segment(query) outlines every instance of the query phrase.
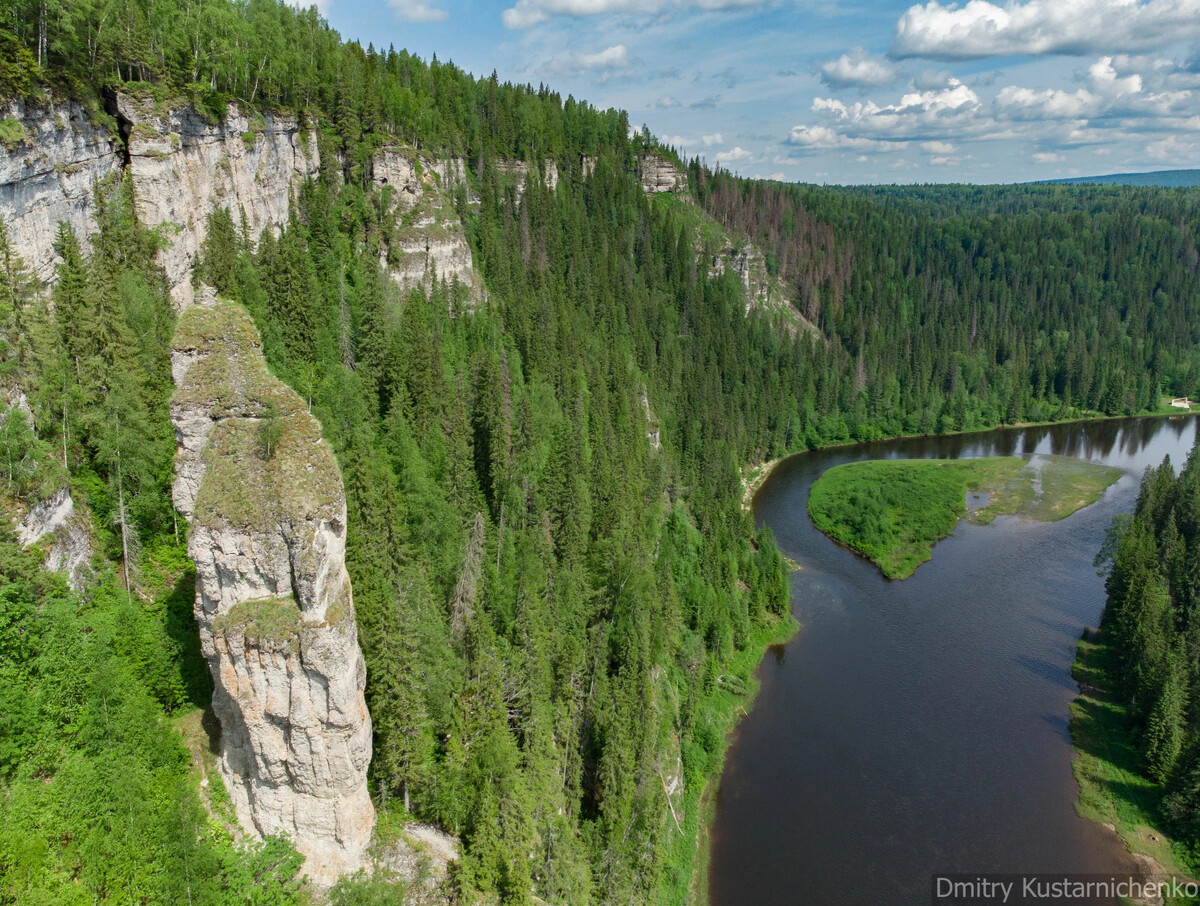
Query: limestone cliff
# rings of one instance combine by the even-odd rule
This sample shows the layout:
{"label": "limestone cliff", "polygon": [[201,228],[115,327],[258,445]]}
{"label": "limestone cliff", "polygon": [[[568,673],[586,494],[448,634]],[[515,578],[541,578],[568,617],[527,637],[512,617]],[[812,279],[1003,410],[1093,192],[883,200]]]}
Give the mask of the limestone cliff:
{"label": "limestone cliff", "polygon": [[19,121],[25,139],[0,147],[0,212],[21,255],[45,284],[52,281],[57,260],[53,245],[59,221],[69,222],[86,247],[94,229],[94,187],[126,173],[132,177],[141,218],[148,227],[161,227],[168,244],[161,254],[176,303],[181,309],[192,303],[191,264],[205,237],[209,213],[219,207],[229,208],[237,222],[243,212],[254,234],[267,226],[277,227],[287,221],[294,192],[302,180],[319,171],[314,129],[301,126],[293,117],[271,114],[248,116],[232,104],[223,123],[209,122],[189,106],[159,107],[152,99],[118,93],[109,103],[119,125],[120,136],[93,122],[83,107],[70,101],[36,110],[16,101],[0,112],[1,116]]}
{"label": "limestone cliff", "polygon": [[11,242],[43,283],[52,279],[57,259],[53,246],[59,222],[69,222],[87,249],[89,236],[95,229],[92,219],[93,185],[120,172],[122,163],[117,140],[107,130],[91,123],[83,108],[72,102],[34,110],[18,100],[0,110],[0,117],[20,123],[24,138],[8,146],[0,145],[0,214],[9,229]]}
{"label": "limestone cliff", "polygon": [[223,122],[211,123],[190,107],[160,109],[153,101],[119,93],[114,103],[128,153],[128,168],[136,188],[139,218],[149,227],[163,226],[171,243],[161,254],[176,303],[182,309],[193,302],[190,275],[193,258],[205,241],[208,216],[217,208],[228,208],[237,223],[243,213],[253,235],[257,236],[265,226],[277,227],[287,222],[294,192],[301,182],[319,172],[315,131],[310,127],[302,127],[293,117],[268,113],[250,117],[231,104]]}
{"label": "limestone cliff", "polygon": [[364,701],[365,669],[358,643],[350,582],[345,566],[346,499],[336,461],[299,397],[267,372],[257,332],[246,311],[232,302],[188,308],[179,319],[173,345],[173,369],[177,387],[171,406],[177,441],[175,505],[192,519],[188,550],[196,565],[195,609],[203,652],[215,680],[213,708],[221,724],[220,769],[243,828],[256,835],[286,833],[306,857],[305,872],[319,884],[362,866],[375,821],[365,778],[371,755],[371,723]]}
{"label": "limestone cliff", "polygon": [[667,192],[677,194],[685,194],[688,189],[687,174],[673,162],[654,153],[642,153],[637,157],[637,173],[644,190],[650,195]]}
{"label": "limestone cliff", "polygon": [[[19,542],[27,547],[39,544],[45,549],[45,568],[64,574],[74,589],[82,591],[91,573],[93,550],[92,535],[87,514],[78,511],[68,486],[66,473],[59,462],[35,461],[35,467],[48,486],[29,499],[7,497],[6,504],[12,507]],[[14,411],[19,411],[32,428],[35,424],[34,412],[24,391],[20,386],[0,387],[0,431]]]}
{"label": "limestone cliff", "polygon": [[455,202],[456,191],[467,192],[469,187],[463,160],[459,158],[434,160],[407,146],[389,146],[379,150],[373,160],[373,181],[378,187],[387,189],[390,194],[389,212],[396,220],[387,235],[382,262],[386,270],[405,292],[415,288],[431,289],[434,280],[460,285],[465,290],[468,307],[477,307],[485,298],[483,282],[475,267],[471,250]]}
{"label": "limestone cliff", "polygon": [[763,254],[757,247],[748,242],[734,243],[728,240],[712,257],[711,273],[722,274],[728,271],[736,274],[744,287],[747,312],[757,307],[766,307],[771,301],[771,293],[772,287]]}
{"label": "limestone cliff", "polygon": [[[511,182],[516,192],[518,198],[522,197],[527,187],[531,169],[535,169],[529,162],[518,160],[499,160],[495,162],[496,170],[501,179]],[[559,180],[559,173],[556,160],[552,158],[545,158],[542,163],[541,171],[545,187],[551,192],[556,190]],[[594,161],[592,166],[594,170]]]}

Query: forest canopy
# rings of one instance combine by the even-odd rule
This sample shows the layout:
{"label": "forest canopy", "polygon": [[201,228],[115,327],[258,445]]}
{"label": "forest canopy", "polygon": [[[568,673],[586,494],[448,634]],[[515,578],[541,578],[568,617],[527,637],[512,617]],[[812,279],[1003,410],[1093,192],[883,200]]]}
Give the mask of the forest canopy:
{"label": "forest canopy", "polygon": [[[640,153],[672,155],[621,113],[388,48],[343,41],[316,13],[273,0],[18,0],[0,22],[0,94],[37,106],[72,97],[105,124],[114,91],[195,107],[215,123],[229,110],[285,110],[316,128],[321,176],[298,186],[288,221],[255,236],[238,210],[217,207],[209,219],[194,278],[252,313],[270,367],[310,404],[341,466],[348,503],[348,552],[375,734],[370,789],[384,815],[436,824],[463,841],[454,889],[516,903],[686,902],[691,894],[703,790],[721,766],[726,731],[766,641],[790,630],[783,556],[743,506],[742,467],[795,450],[888,436],[1158,409],[1162,397],[1200,389],[1195,193],[1070,187],[839,189],[749,182],[691,160],[686,195],[647,197],[636,174]],[[193,577],[183,549],[187,529],[173,509],[170,343],[176,315],[157,252],[171,237],[138,221],[135,187],[118,179],[95,187],[96,233],[87,245],[66,224],[58,230],[56,279],[40,287],[0,228],[0,386],[27,394],[34,418],[8,417],[4,505],[18,513],[63,485],[89,520],[97,554],[92,581],[78,593],[47,576],[7,532],[0,547],[0,815],[21,815],[0,840],[0,898],[23,902],[194,902],[297,901],[297,860],[285,841],[240,847],[222,823],[219,791],[203,799],[179,727],[194,726],[212,691],[190,616]],[[479,305],[453,280],[403,294],[388,272],[386,246],[399,228],[389,192],[371,179],[376,153],[386,144],[464,158],[467,184],[453,202],[488,293]],[[794,317],[751,304],[733,267],[718,269],[699,231],[758,248]],[[525,160],[538,175],[549,158],[560,178],[514,184],[509,163]],[[132,808],[163,833],[152,846],[124,820]]]}

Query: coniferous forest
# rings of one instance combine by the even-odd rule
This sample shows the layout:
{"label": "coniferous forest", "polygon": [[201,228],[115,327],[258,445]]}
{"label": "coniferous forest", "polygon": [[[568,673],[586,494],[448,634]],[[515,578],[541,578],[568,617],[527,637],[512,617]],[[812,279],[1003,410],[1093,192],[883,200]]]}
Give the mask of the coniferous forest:
{"label": "coniferous forest", "polygon": [[[228,105],[290,112],[318,129],[322,174],[299,188],[288,224],[253,236],[237,209],[213,213],[193,277],[253,314],[270,368],[309,404],[340,463],[348,504],[348,554],[375,736],[370,782],[382,833],[410,817],[458,835],[464,852],[449,882],[464,902],[640,903],[689,901],[705,787],[720,767],[728,724],[766,642],[790,629],[784,559],[743,506],[743,469],[781,454],[834,443],[1159,409],[1162,397],[1200,392],[1200,196],[1185,190],[1054,186],[845,189],[748,181],[691,160],[687,196],[646,196],[635,173],[640,152],[676,157],[619,112],[389,49],[344,42],[317,15],[276,0],[16,0],[0,20],[0,97],[75,99],[115,132],[104,98],[118,88],[223,117]],[[139,222],[131,183],[96,185],[97,230],[88,251],[67,225],[58,231],[56,279],[39,286],[0,223],[0,387],[24,389],[32,414],[11,407],[1,427],[4,507],[32,505],[65,484],[90,518],[99,554],[82,591],[41,568],[42,552],[0,528],[0,903],[305,903],[299,858],[284,839],[238,843],[219,790],[200,787],[182,726],[208,704],[212,685],[196,639],[185,525],[172,508],[171,340],[176,314],[156,252],[172,238]],[[470,187],[456,201],[488,298],[478,306],[453,282],[404,295],[388,278],[380,254],[400,224],[369,171],[375,152],[394,141],[465,161]],[[1151,769],[1178,776],[1189,746],[1178,726],[1185,690],[1186,575],[1144,573],[1162,624],[1135,698],[1156,730]],[[756,244],[804,323],[747,304],[736,273],[716,274],[697,241],[697,218]],[[1192,543],[1174,482],[1147,497],[1121,545],[1113,588],[1136,552]],[[395,902],[389,878],[352,877],[332,891],[336,904]],[[535,177],[519,192],[497,163],[557,161],[557,188]]]}
{"label": "coniferous forest", "polygon": [[[1099,686],[1087,691],[1104,704],[1087,703],[1076,716],[1099,743],[1113,748],[1112,762],[1128,769],[1138,778],[1120,796],[1148,816],[1142,820],[1159,820],[1175,834],[1188,858],[1194,860],[1200,836],[1200,738],[1194,717],[1197,688],[1198,567],[1200,562],[1200,447],[1194,448],[1178,472],[1168,457],[1160,466],[1145,470],[1135,511],[1115,517],[1096,563],[1106,574],[1107,604],[1099,637],[1083,645],[1077,666],[1086,681]],[[1110,782],[1101,772],[1098,784]]]}

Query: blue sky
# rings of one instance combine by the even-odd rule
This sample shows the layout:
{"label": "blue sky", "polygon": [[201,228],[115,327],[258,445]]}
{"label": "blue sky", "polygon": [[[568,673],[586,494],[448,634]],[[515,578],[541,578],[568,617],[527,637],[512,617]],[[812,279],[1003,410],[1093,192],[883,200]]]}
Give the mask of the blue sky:
{"label": "blue sky", "polygon": [[687,152],[746,175],[819,183],[906,182],[1003,182],[1117,172],[1200,166],[1200,0],[969,0],[965,3],[831,2],[824,0],[321,0],[322,11],[343,36],[453,61],[473,73],[535,84],[542,82],[595,104],[627,109],[632,120]]}

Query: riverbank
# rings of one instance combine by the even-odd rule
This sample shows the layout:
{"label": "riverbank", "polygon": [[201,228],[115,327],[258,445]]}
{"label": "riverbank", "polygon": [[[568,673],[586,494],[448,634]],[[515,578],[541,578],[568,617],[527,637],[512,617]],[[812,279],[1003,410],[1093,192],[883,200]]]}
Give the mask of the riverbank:
{"label": "riverbank", "polygon": [[734,681],[719,682],[701,701],[696,719],[706,721],[711,730],[720,734],[722,745],[704,772],[707,781],[700,788],[688,788],[684,801],[684,818],[672,842],[666,877],[660,888],[659,903],[663,906],[707,906],[711,824],[714,816],[714,796],[720,782],[727,752],[738,722],[749,710],[759,690],[758,669],[770,648],[787,643],[799,629],[799,623],[790,615],[763,624],[753,631],[745,646],[735,654],[722,679],[733,677]]}
{"label": "riverbank", "polygon": [[747,467],[743,472],[742,482],[743,486],[743,497],[742,502],[743,508],[752,511],[753,499],[772,472],[782,461],[795,453],[789,453],[782,456]]}
{"label": "riverbank", "polygon": [[928,438],[962,437],[1004,430],[1022,430],[1030,428],[1064,426],[1109,421],[1119,421],[1138,418],[1170,418],[1200,415],[1200,410],[1194,407],[1188,410],[1182,410],[1165,405],[1157,410],[1130,415],[1111,416],[1100,413],[1095,413],[1054,421],[1019,422],[993,426],[984,426],[947,432],[903,434],[865,440],[853,440],[819,445],[815,447],[793,449],[774,458],[745,466],[742,471],[743,507],[752,513],[754,498],[778,465],[793,456],[823,450],[832,450],[888,441],[913,440]]}
{"label": "riverbank", "polygon": [[[890,579],[905,579],[930,558],[935,543],[953,534],[964,515],[977,524],[987,524],[1000,515],[1025,515],[1039,521],[1057,521],[1095,502],[1123,473],[1118,469],[1063,457],[1041,456],[1028,461],[1018,457],[991,457],[956,460],[916,459],[865,460],[836,466],[824,472],[812,486],[807,509],[814,525],[831,539],[869,558]],[[969,491],[974,499],[969,509],[966,502]]]}
{"label": "riverbank", "polygon": [[[1088,631],[1079,643],[1072,672],[1081,693],[1070,706],[1070,735],[1076,755],[1072,768],[1079,787],[1078,814],[1114,831],[1147,874],[1193,877],[1200,876],[1200,865],[1185,847],[1171,838],[1161,817],[1162,788],[1142,773],[1132,724],[1126,708],[1114,691],[1115,662],[1112,649],[1104,643],[1102,636]],[[1168,905],[1191,902],[1186,900],[1167,900]]]}

